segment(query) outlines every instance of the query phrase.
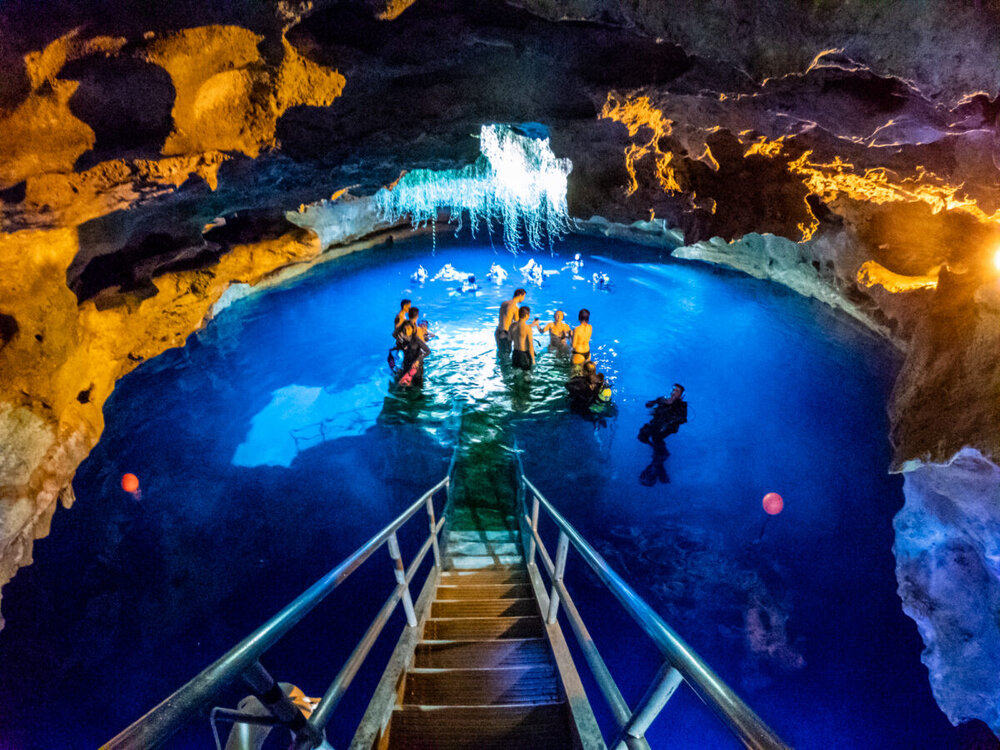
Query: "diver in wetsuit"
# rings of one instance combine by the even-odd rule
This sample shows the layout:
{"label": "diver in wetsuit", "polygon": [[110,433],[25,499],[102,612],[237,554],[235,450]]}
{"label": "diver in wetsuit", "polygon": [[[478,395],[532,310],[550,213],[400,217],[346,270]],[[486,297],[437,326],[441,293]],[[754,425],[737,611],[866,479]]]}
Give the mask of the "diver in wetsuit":
{"label": "diver in wetsuit", "polygon": [[649,422],[641,427],[638,434],[638,439],[652,446],[655,452],[664,455],[670,455],[664,444],[664,438],[677,432],[681,424],[687,422],[687,402],[683,400],[684,387],[676,382],[669,398],[659,397],[647,402],[645,407],[654,409],[652,417]]}
{"label": "diver in wetsuit", "polygon": [[596,366],[591,360],[584,364],[582,373],[573,377],[564,386],[569,392],[571,409],[578,410],[583,410],[587,409],[601,398],[606,386],[604,374],[597,372]]}
{"label": "diver in wetsuit", "polygon": [[426,327],[426,321],[422,322],[420,327],[414,328],[408,320],[403,325],[405,333],[409,334],[402,365],[401,374],[397,382],[401,385],[406,386],[412,385],[418,387],[422,387],[423,371],[423,362],[426,356],[431,353],[425,339],[427,335],[425,331]]}

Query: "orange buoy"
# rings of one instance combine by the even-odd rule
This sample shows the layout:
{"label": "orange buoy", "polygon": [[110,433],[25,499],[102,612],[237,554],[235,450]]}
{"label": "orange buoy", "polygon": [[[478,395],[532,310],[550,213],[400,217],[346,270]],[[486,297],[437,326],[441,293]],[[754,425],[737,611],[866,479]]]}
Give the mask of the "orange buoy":
{"label": "orange buoy", "polygon": [[121,486],[124,491],[131,493],[135,493],[139,487],[139,481],[136,475],[129,473],[122,474],[121,482]]}
{"label": "orange buoy", "polygon": [[768,492],[763,498],[762,504],[765,511],[768,515],[778,515],[783,509],[783,498],[778,493],[772,492]]}

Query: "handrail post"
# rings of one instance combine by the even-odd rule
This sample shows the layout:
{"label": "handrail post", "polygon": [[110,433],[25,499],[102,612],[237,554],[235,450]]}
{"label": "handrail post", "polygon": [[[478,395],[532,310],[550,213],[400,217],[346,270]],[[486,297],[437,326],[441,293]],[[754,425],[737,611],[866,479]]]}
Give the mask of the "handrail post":
{"label": "handrail post", "polygon": [[[438,535],[433,502],[433,495],[428,495],[426,502],[426,506],[429,522],[429,528],[432,541],[432,547],[435,567],[441,569],[441,555],[439,547]],[[446,485],[446,492],[450,484]]]}
{"label": "handrail post", "polygon": [[243,672],[242,677],[267,710],[282,724],[292,732],[298,744],[310,748],[317,747],[323,740],[323,733],[309,724],[304,715],[261,664],[259,659]]}
{"label": "handrail post", "polygon": [[394,531],[388,538],[388,545],[390,556],[394,562],[394,570],[396,580],[402,591],[401,598],[409,627],[417,627],[417,621],[412,600],[406,579],[405,568],[402,560],[397,535]]}
{"label": "handrail post", "polygon": [[560,600],[557,584],[563,581],[568,551],[569,539],[565,532],[560,531],[557,543],[556,559],[551,588],[549,606],[547,618],[547,624],[553,624],[556,622]]}
{"label": "handrail post", "polygon": [[669,700],[683,679],[679,671],[668,662],[665,662],[650,685],[624,729],[624,734],[637,738],[642,738],[651,724]]}
{"label": "handrail post", "polygon": [[[532,532],[537,532],[539,509],[539,500],[536,494],[532,493],[533,503],[532,501],[531,528]],[[529,547],[527,563],[529,567],[535,564],[536,544],[534,534],[531,534],[529,541]]]}

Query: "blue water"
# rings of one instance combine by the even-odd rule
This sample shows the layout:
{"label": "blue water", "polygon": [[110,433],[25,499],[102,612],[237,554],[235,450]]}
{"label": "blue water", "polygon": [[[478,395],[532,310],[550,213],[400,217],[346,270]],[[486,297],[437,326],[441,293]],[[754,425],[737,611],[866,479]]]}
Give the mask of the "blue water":
{"label": "blue water", "polygon": [[[378,249],[319,268],[297,283],[235,303],[181,349],[167,352],[123,379],[107,404],[105,436],[77,473],[75,508],[57,513],[50,536],[36,544],[35,559],[4,591],[5,630],[0,633],[0,748],[90,748],[107,739],[200,670],[356,547],[444,473],[455,441],[456,409],[480,410],[492,416],[486,440],[519,441],[527,474],[602,553],[785,740],[799,748],[959,748],[958,736],[932,700],[915,625],[901,613],[893,570],[891,519],[902,503],[901,481],[886,474],[889,458],[885,404],[898,363],[888,347],[826,307],[771,284],[606,241],[572,239],[535,258],[553,274],[525,300],[545,321],[560,307],[572,323],[580,306],[591,309],[594,359],[613,382],[614,408],[588,419],[568,412],[563,386],[570,364],[538,338],[538,365],[529,383],[496,358],[492,339],[497,307],[518,284],[527,257],[451,242]],[[392,586],[390,561],[379,554],[263,660],[275,675],[320,696]],[[656,669],[652,647],[571,555],[567,577],[583,615],[628,700],[636,701]],[[386,355],[392,318],[403,295],[415,299],[436,334],[421,394],[390,392]],[[736,742],[684,686],[648,733],[653,747],[736,747]],[[690,421],[666,442],[672,454],[639,482],[653,451],[634,437],[649,413],[643,402],[668,392],[676,380],[686,385]],[[338,711],[329,732],[337,747],[347,744],[393,643],[385,637]],[[447,262],[480,278],[479,294],[458,295],[455,282],[410,283],[409,275],[421,262],[432,274]],[[174,747],[212,747],[207,719],[184,730]],[[763,529],[762,497],[769,490],[783,494],[786,509]],[[140,476],[141,499],[132,499],[117,484],[126,470]],[[501,289],[484,280],[490,263],[501,262],[511,275]],[[611,291],[596,290],[586,279],[599,270],[611,275]],[[563,266],[575,251],[584,254],[583,281]],[[592,694],[601,721],[608,721],[598,693]],[[403,539],[405,556],[416,548],[413,535]]]}

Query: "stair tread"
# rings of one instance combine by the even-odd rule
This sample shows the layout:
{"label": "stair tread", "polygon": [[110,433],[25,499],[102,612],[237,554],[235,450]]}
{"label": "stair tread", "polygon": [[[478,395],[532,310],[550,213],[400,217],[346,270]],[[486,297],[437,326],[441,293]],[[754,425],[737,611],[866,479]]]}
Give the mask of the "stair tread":
{"label": "stair tread", "polygon": [[482,617],[541,616],[535,599],[520,598],[522,599],[462,599],[456,600],[434,601],[431,606],[431,619],[439,619],[465,617]]}
{"label": "stair tread", "polygon": [[452,750],[537,750],[541,748],[559,749],[576,747],[570,732],[568,710],[565,703],[558,702],[534,706],[519,704],[482,707],[400,707],[393,712],[389,729],[389,748]]}
{"label": "stair tread", "polygon": [[527,582],[521,583],[490,583],[484,582],[476,583],[468,582],[461,585],[454,585],[450,583],[443,583],[438,586],[436,594],[436,601],[450,601],[468,599],[489,599],[493,600],[533,598],[533,590]]}
{"label": "stair tread", "polygon": [[424,640],[486,640],[510,638],[529,638],[542,637],[546,634],[541,617],[495,617],[435,618],[427,621],[424,631]]}
{"label": "stair tread", "polygon": [[478,706],[549,703],[560,700],[561,693],[554,665],[543,664],[539,665],[522,665],[493,669],[472,668],[414,669],[407,672],[403,694],[403,705],[447,705]]}
{"label": "stair tread", "polygon": [[553,664],[553,657],[547,641],[541,638],[521,639],[512,638],[499,640],[479,641],[425,641],[418,644],[415,653],[414,665],[418,668],[440,668],[453,667],[457,668],[477,666],[482,668],[529,664]]}

